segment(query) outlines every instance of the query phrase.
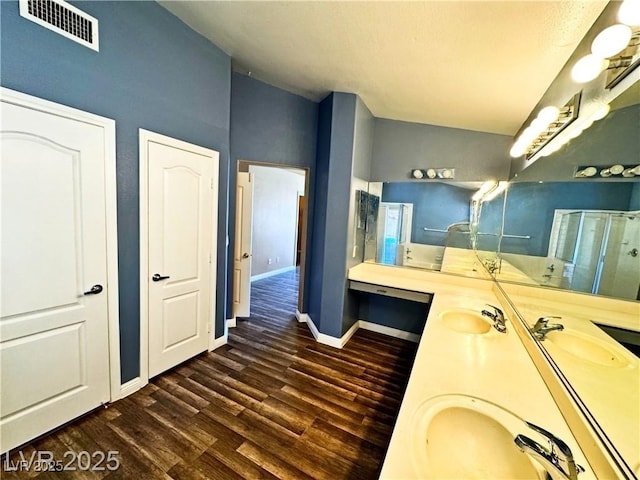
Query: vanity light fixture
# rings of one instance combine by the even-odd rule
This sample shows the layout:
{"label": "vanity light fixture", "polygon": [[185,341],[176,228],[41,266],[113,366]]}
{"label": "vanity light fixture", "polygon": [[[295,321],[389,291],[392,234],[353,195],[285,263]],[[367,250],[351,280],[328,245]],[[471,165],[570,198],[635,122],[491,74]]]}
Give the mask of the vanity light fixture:
{"label": "vanity light fixture", "polygon": [[541,149],[545,148],[544,155],[548,155],[562,146],[556,145],[544,148],[553,138],[577,118],[581,94],[577,93],[561,108],[554,106],[547,106],[540,110],[536,118],[519,135],[510,150],[509,154],[514,158],[520,157],[526,155],[527,160],[534,156]]}
{"label": "vanity light fixture", "polygon": [[574,178],[591,179],[618,178],[623,177],[628,178],[638,176],[640,176],[640,165],[635,166],[631,165],[626,165],[616,164],[608,167],[584,166],[578,166],[574,174]]}
{"label": "vanity light fixture", "polygon": [[455,175],[455,168],[429,168],[427,169],[412,169],[410,172],[410,177],[414,179],[420,180],[427,179],[453,179]]}

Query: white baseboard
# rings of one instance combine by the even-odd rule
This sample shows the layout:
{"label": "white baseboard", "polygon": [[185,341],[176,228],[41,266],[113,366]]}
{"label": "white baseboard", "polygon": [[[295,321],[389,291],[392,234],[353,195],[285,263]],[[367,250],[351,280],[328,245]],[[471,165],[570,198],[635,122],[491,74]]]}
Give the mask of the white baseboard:
{"label": "white baseboard", "polygon": [[252,276],[251,275],[250,281],[252,282],[263,279],[283,273],[294,270],[298,267],[294,266],[285,267],[280,269],[271,271],[256,275]]}
{"label": "white baseboard", "polygon": [[234,317],[230,319],[226,319],[226,324],[228,328],[235,328],[237,325],[236,317]]}
{"label": "white baseboard", "polygon": [[341,342],[342,346],[339,348],[342,348],[351,338],[357,331],[359,328],[359,321],[356,321],[345,333],[341,338]]}
{"label": "white baseboard", "polygon": [[318,343],[324,344],[332,347],[341,349],[346,342],[342,342],[342,339],[324,334],[320,333],[318,329],[309,315],[306,314],[307,320],[306,322],[312,334]]}
{"label": "white baseboard", "polygon": [[358,327],[367,330],[372,331],[383,334],[389,336],[406,340],[416,343],[418,343],[420,339],[420,335],[413,333],[378,324],[360,320],[356,323],[358,323]]}
{"label": "white baseboard", "polygon": [[301,314],[297,310],[296,313],[299,322],[302,322],[301,318],[306,316],[305,320],[312,334],[318,343],[324,344],[336,348],[342,349],[356,332],[360,328],[389,336],[406,340],[416,343],[420,341],[420,335],[413,333],[377,324],[361,320],[356,321],[342,337],[334,337],[321,333],[313,322],[310,316],[306,314]]}
{"label": "white baseboard", "polygon": [[148,382],[143,381],[141,377],[136,377],[121,385],[120,389],[120,393],[118,399],[123,398],[132,394],[144,387]]}
{"label": "white baseboard", "polygon": [[299,323],[304,323],[308,322],[309,318],[309,317],[307,314],[303,313],[296,309],[296,313],[295,314],[297,319]]}

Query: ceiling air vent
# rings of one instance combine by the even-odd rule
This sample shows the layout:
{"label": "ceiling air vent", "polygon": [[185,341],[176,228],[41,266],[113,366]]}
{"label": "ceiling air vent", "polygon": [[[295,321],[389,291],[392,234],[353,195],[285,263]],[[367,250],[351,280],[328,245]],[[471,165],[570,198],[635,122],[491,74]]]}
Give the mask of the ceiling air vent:
{"label": "ceiling air vent", "polygon": [[98,20],[63,0],[20,0],[20,15],[28,19],[94,50],[98,51]]}

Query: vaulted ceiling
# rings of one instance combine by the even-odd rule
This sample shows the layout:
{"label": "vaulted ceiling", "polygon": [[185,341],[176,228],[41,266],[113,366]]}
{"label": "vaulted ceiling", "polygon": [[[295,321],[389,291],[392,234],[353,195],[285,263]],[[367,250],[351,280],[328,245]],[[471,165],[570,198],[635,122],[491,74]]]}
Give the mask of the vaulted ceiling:
{"label": "vaulted ceiling", "polygon": [[320,100],[332,90],[359,94],[375,116],[385,118],[512,135],[517,131],[607,3],[603,1],[554,1],[160,1],[162,5],[232,57],[234,68],[262,81],[315,100]]}

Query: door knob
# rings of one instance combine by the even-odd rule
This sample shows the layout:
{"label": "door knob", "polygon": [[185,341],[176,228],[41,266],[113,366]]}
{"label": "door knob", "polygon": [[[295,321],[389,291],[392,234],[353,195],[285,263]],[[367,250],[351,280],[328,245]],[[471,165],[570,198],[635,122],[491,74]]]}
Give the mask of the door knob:
{"label": "door knob", "polygon": [[247,253],[244,253],[242,256],[243,259],[249,258],[251,256]]}
{"label": "door knob", "polygon": [[155,282],[156,282],[170,278],[170,276],[163,276],[157,273],[152,276],[152,280]]}
{"label": "door knob", "polygon": [[85,292],[84,291],[84,295],[92,295],[101,293],[103,290],[103,289],[102,285],[98,284],[92,286],[91,289]]}
{"label": "door knob", "polygon": [[637,248],[634,248],[628,252],[627,253],[627,254],[633,256],[631,257],[636,257],[638,254],[639,253]]}

